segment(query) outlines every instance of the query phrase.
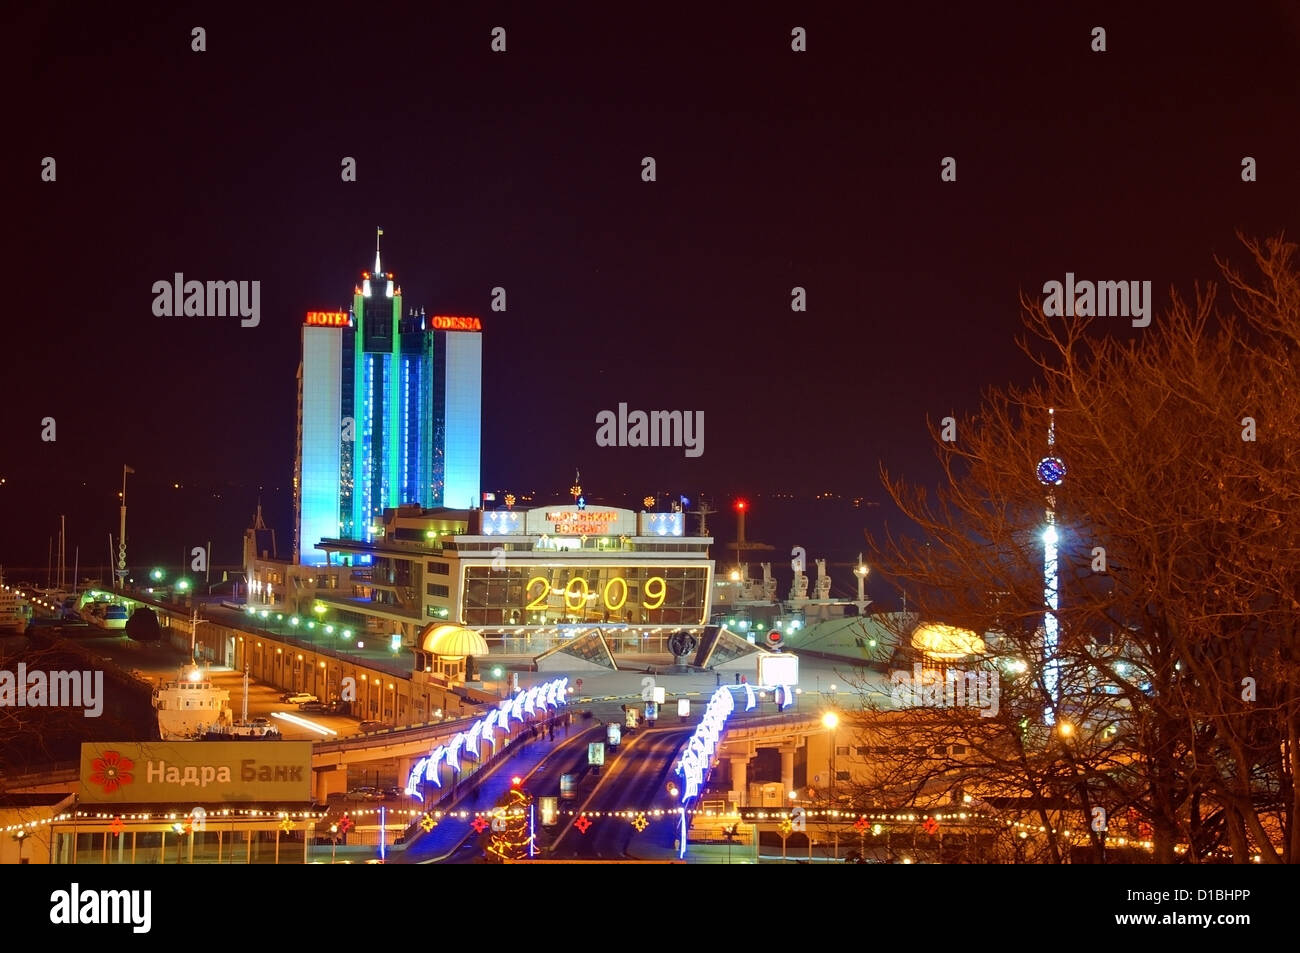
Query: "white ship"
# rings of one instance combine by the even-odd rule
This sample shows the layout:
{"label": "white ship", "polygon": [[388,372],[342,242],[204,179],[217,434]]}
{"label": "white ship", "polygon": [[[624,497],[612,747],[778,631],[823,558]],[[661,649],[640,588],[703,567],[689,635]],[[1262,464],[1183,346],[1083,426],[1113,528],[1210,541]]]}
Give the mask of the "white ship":
{"label": "white ship", "polygon": [[182,669],[177,679],[164,682],[153,694],[153,703],[157,712],[159,731],[162,740],[192,740],[202,738],[212,731],[228,731],[232,725],[232,713],[229,707],[230,692],[215,685],[196,664]]}
{"label": "white ship", "polygon": [[0,632],[21,634],[25,631],[32,614],[31,608],[17,591],[7,586],[0,586]]}
{"label": "white ship", "polygon": [[246,668],[243,678],[242,718],[232,723],[219,723],[212,726],[201,736],[202,740],[283,740],[280,731],[265,718],[255,718],[250,721],[248,714],[248,698],[249,674]]}

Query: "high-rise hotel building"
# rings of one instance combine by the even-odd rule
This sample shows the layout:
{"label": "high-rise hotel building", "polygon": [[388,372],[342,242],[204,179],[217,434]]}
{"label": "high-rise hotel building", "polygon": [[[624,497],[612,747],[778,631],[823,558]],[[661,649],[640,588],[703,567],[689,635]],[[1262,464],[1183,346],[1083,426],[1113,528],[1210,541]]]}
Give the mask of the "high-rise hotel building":
{"label": "high-rise hotel building", "polygon": [[383,272],[377,239],[374,271],[363,272],[350,312],[308,312],[302,331],[302,357],[298,372],[298,425],[294,491],[295,509],[294,561],[304,565],[328,565],[330,555],[317,544],[326,539],[369,541],[382,532],[383,510],[406,504],[464,509],[480,506],[481,372],[481,324],[478,318],[426,315],[423,310],[403,313],[403,296],[392,272]]}

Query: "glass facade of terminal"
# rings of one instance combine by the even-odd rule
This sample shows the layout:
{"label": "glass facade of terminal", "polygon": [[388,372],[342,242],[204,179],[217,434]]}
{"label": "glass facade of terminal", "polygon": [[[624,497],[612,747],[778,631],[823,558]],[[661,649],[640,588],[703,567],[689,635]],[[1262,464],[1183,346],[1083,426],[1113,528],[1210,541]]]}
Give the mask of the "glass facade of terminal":
{"label": "glass facade of terminal", "polygon": [[463,622],[467,625],[540,625],[560,623],[597,623],[645,625],[699,625],[707,623],[708,566],[613,565],[594,562],[588,565],[525,565],[494,569],[488,566],[463,567]]}

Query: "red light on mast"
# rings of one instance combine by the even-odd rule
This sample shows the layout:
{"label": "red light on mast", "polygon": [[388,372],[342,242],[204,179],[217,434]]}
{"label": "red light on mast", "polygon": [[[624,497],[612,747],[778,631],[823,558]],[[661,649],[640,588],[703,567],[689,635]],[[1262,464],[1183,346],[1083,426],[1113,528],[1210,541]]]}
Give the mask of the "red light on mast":
{"label": "red light on mast", "polygon": [[746,500],[740,499],[735,502],[734,506],[737,512],[741,512],[742,513],[746,510],[748,505]]}

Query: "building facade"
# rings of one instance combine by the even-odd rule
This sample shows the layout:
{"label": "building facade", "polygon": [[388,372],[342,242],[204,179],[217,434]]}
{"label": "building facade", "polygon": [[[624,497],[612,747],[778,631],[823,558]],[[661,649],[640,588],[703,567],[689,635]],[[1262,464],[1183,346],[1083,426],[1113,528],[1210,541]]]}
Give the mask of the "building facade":
{"label": "building facade", "polygon": [[465,625],[482,634],[494,651],[536,651],[597,628],[625,652],[639,646],[662,651],[665,638],[680,630],[701,631],[708,624],[714,565],[707,552],[712,538],[686,536],[683,512],[641,512],[611,507],[562,504],[522,510],[454,510],[407,505],[386,511],[381,531],[372,540],[326,539],[319,542],[332,564],[352,566],[335,591],[318,591],[317,600],[338,620],[401,638],[403,643],[414,647],[416,634],[432,620]]}
{"label": "building facade", "polygon": [[321,539],[372,540],[380,530],[385,509],[411,503],[426,507],[479,505],[480,494],[482,322],[477,317],[426,315],[423,309],[403,314],[403,296],[392,272],[383,272],[377,246],[374,272],[364,271],[349,312],[308,311],[302,329],[302,357],[298,372],[298,420],[294,488],[295,517],[294,562],[312,566],[327,565],[328,554],[317,545]]}

